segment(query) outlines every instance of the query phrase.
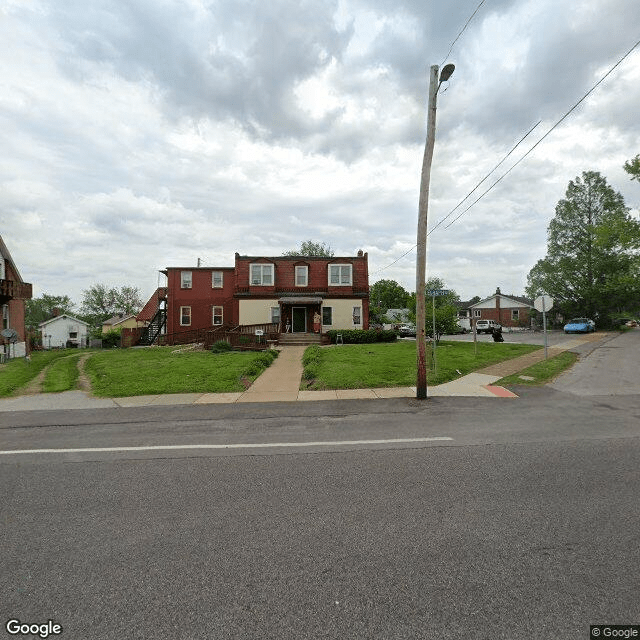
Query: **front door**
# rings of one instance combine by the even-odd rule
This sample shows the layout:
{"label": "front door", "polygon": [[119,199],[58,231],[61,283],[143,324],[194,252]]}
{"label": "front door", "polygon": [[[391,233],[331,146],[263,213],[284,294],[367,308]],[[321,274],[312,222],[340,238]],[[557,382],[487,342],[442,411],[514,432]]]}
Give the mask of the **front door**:
{"label": "front door", "polygon": [[295,334],[295,332],[306,332],[306,307],[293,307],[292,312],[292,330]]}

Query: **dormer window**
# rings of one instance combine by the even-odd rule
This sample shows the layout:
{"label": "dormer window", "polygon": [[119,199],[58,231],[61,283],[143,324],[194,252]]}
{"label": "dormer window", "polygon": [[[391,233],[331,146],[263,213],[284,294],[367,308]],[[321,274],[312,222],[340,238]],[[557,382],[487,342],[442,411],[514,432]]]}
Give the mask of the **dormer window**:
{"label": "dormer window", "polygon": [[295,285],[297,286],[304,287],[308,286],[308,266],[295,266]]}
{"label": "dormer window", "polygon": [[274,283],[274,264],[252,264],[250,268],[250,283],[254,286],[272,286]]}
{"label": "dormer window", "polygon": [[352,264],[333,264],[329,266],[329,284],[332,286],[348,286],[352,284]]}

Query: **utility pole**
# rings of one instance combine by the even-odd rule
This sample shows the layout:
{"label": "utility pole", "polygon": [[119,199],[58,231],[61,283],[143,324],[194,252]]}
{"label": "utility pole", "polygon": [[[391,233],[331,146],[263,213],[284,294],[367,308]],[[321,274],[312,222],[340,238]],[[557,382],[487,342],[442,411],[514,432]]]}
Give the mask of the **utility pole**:
{"label": "utility pole", "polygon": [[432,65],[430,69],[430,78],[427,123],[427,134],[421,176],[417,238],[416,291],[416,304],[417,377],[416,394],[417,399],[427,399],[426,353],[426,337],[425,333],[426,317],[426,303],[425,298],[426,270],[427,231],[430,178],[435,139],[437,94],[441,82],[448,80],[455,68],[453,64],[447,64],[443,69],[439,78],[439,65]]}

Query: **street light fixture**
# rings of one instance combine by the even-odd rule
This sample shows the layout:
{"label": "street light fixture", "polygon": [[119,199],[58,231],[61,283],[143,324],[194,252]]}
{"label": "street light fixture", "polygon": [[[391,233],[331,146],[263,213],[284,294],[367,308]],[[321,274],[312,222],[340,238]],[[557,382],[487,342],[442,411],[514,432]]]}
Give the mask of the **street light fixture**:
{"label": "street light fixture", "polygon": [[417,399],[427,399],[426,352],[426,337],[425,333],[426,321],[425,287],[426,279],[426,258],[428,205],[431,167],[435,140],[437,94],[441,84],[450,78],[455,68],[454,64],[446,64],[439,75],[439,65],[432,65],[430,69],[429,99],[428,106],[427,133],[421,177],[417,239],[416,290],[416,316],[417,374],[416,395]]}

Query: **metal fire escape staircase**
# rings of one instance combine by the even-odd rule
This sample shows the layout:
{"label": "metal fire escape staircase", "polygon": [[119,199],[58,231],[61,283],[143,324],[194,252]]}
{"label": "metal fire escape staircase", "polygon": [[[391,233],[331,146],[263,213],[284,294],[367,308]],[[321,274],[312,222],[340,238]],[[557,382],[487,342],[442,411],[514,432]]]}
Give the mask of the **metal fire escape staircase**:
{"label": "metal fire escape staircase", "polygon": [[162,335],[166,327],[167,314],[165,308],[159,307],[150,323],[143,331],[139,343],[143,345],[153,345],[161,334]]}

